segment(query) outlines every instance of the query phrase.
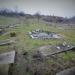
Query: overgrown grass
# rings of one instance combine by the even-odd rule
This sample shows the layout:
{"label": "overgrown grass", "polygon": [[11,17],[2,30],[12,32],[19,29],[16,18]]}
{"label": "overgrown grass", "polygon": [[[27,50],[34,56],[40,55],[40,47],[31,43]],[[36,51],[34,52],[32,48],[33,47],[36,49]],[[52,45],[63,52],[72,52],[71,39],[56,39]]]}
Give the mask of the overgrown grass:
{"label": "overgrown grass", "polygon": [[[26,23],[26,20],[25,22],[20,20],[24,20],[22,19],[18,18],[20,19],[14,17],[10,18],[12,17],[4,17],[0,16],[0,24],[5,24],[3,25],[7,24],[11,24],[12,22],[12,24],[18,22],[18,20],[20,24],[17,25],[19,26],[15,28],[11,28],[7,31],[10,32],[16,32],[17,35],[16,38],[17,39],[16,44],[17,48],[21,49],[22,50],[21,48],[23,48],[23,50],[29,50],[29,51],[37,48],[38,47],[45,45],[50,45],[48,44],[55,45],[59,43],[63,43],[61,42],[67,41],[75,45],[75,34],[74,36],[75,32],[75,25],[72,30],[71,27],[67,26],[66,27],[62,25],[64,24],[61,25],[59,24],[54,24],[51,26],[48,25],[44,23],[37,23],[37,21],[34,22],[33,20],[30,21],[29,19]],[[30,35],[29,37],[28,32],[35,30],[37,29],[42,29],[40,30],[55,32],[60,34],[65,38],[61,39],[52,39],[46,40],[38,39],[34,39],[30,38]],[[0,40],[2,40],[10,38],[9,34],[5,35],[0,36]],[[64,55],[65,59],[66,57],[67,56],[69,55]],[[69,29],[65,29],[68,27],[69,27]]]}
{"label": "overgrown grass", "polygon": [[[71,42],[70,43],[75,45],[75,25],[72,30],[69,26],[64,27],[66,26],[64,26],[59,24],[54,24],[54,22],[52,26],[50,26],[44,23],[37,23],[37,21],[33,20],[29,20],[26,22],[22,21],[23,19],[12,17],[6,17],[0,16],[0,24],[3,25],[13,24],[19,22],[18,27],[14,28],[9,28],[7,31],[8,34],[2,35],[0,36],[0,40],[5,40],[11,38],[9,34],[12,32],[15,32],[16,33],[16,37],[14,38],[16,38],[16,42],[14,46],[13,45],[14,44],[7,46],[9,45],[5,46],[0,46],[0,53],[2,53],[10,51],[14,48],[12,47],[16,46],[16,50],[20,52],[23,51],[23,52],[25,51],[29,51],[27,52],[34,53],[32,52],[38,48],[38,47],[46,45],[55,45],[59,43],[63,43],[65,41]],[[38,39],[34,39],[30,38],[30,35],[29,37],[28,32],[35,30],[37,29],[40,29],[45,31],[49,31],[61,34],[64,38],[62,39],[52,39],[46,40]],[[17,67],[13,68],[16,70],[14,71],[18,73],[16,74],[20,73],[20,74],[21,75],[21,72],[23,74],[30,75],[30,74],[29,72],[25,73],[26,62],[25,58],[23,59],[22,60],[20,56],[17,58],[19,59],[16,64],[15,66]],[[62,62],[64,61],[65,62],[72,60],[74,60],[75,62],[75,52],[71,51],[70,51],[66,53],[62,53],[57,56],[61,57],[63,59]],[[47,66],[54,64],[56,64],[55,61],[54,61],[50,59],[46,60],[48,61],[41,62],[44,63],[46,63]],[[53,68],[53,66],[51,67],[49,67],[49,69],[51,68],[55,69],[58,67],[56,66]],[[5,69],[7,70],[8,66],[7,65]],[[34,63],[32,64],[31,65],[35,64],[34,65],[36,66],[36,64]],[[31,61],[31,59],[28,60]],[[4,72],[4,71],[2,68],[3,72]],[[65,29],[68,28],[70,29]],[[67,67],[67,64],[66,65]]]}
{"label": "overgrown grass", "polygon": [[3,16],[0,16],[0,25],[7,25],[16,23],[20,20],[16,17],[9,17],[5,16],[7,17]]}
{"label": "overgrown grass", "polygon": [[68,51],[70,52],[60,54],[62,58],[64,61],[65,62],[69,61],[73,61],[74,60],[75,62],[75,52],[71,51]]}
{"label": "overgrown grass", "polygon": [[2,35],[0,36],[0,40],[4,40],[9,39],[10,34],[9,36],[9,34],[5,35]]}

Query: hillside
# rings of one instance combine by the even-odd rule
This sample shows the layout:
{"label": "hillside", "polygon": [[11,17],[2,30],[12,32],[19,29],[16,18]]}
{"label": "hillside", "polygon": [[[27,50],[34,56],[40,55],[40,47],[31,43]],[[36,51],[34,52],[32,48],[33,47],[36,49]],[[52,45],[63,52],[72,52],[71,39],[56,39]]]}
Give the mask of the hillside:
{"label": "hillside", "polygon": [[[43,16],[38,19],[36,16],[32,17],[28,16],[0,16],[0,29],[2,29],[1,31],[0,37],[0,41],[6,40],[9,39],[12,41],[14,41],[14,43],[4,45],[0,46],[0,53],[8,52],[14,50],[17,52],[17,55],[15,63],[13,67],[12,74],[13,75],[55,75],[56,73],[61,71],[67,68],[69,68],[73,66],[75,66],[75,53],[74,49],[72,52],[72,50],[65,53],[62,53],[49,57],[42,56],[39,51],[43,52],[43,53],[47,51],[47,49],[49,53],[50,50],[54,50],[54,47],[57,47],[60,51],[61,49],[60,47],[60,49],[56,46],[63,45],[64,42],[66,42],[66,46],[67,45],[71,46],[69,45],[75,46],[75,24],[69,23],[67,24],[65,21],[64,23],[58,22],[54,22],[55,20],[52,16],[53,21],[51,23],[50,21],[48,22],[42,19],[47,18],[49,18],[44,16]],[[59,39],[53,39],[55,38],[47,39],[33,39],[29,36],[29,32],[31,32],[37,30],[38,30],[38,29],[45,32],[50,32],[62,35],[63,38]],[[3,32],[2,34],[1,32]],[[49,49],[48,47],[49,45]],[[52,49],[51,47],[52,45]]]}

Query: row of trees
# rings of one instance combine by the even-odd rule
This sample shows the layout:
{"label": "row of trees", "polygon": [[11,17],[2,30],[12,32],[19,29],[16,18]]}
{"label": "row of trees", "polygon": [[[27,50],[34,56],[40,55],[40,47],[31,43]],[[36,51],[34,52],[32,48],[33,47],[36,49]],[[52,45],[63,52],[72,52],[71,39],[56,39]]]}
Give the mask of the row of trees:
{"label": "row of trees", "polygon": [[25,16],[25,13],[23,12],[19,12],[7,9],[1,9],[0,11],[0,15],[7,16]]}
{"label": "row of trees", "polygon": [[75,16],[71,17],[72,18],[67,18],[55,16],[49,16],[41,15],[40,12],[36,12],[34,15],[28,14],[25,13],[21,11],[21,12],[11,10],[7,9],[0,9],[0,15],[7,16],[25,16],[27,18],[37,18],[39,24],[40,17],[41,19],[42,17],[43,21],[49,22],[62,23],[75,23]]}

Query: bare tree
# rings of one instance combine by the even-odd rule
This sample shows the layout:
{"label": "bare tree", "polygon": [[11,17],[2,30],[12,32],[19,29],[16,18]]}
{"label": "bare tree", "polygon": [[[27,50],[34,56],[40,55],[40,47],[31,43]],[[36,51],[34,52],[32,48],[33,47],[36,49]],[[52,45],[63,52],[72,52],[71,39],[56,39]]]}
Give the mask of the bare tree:
{"label": "bare tree", "polygon": [[39,25],[39,21],[41,17],[40,12],[36,12],[35,15],[35,16],[37,19]]}

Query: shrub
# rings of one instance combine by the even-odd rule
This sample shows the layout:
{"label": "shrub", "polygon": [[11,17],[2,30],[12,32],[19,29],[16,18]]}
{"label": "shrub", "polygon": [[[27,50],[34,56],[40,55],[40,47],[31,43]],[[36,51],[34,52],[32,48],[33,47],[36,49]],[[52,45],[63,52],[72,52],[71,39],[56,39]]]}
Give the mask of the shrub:
{"label": "shrub", "polygon": [[16,33],[15,32],[11,32],[10,35],[11,37],[15,37],[16,35]]}

